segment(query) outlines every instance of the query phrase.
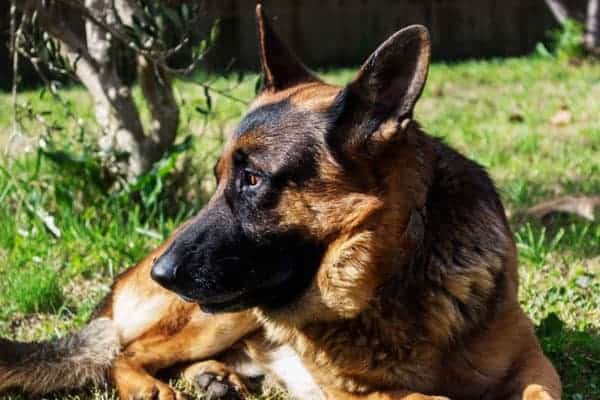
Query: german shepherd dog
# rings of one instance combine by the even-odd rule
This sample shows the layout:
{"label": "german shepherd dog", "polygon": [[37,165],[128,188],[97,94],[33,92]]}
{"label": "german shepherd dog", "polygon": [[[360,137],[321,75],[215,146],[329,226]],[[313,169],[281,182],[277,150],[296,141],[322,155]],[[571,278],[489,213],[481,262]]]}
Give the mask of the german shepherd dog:
{"label": "german shepherd dog", "polygon": [[518,304],[517,251],[494,185],[482,167],[422,131],[412,113],[426,81],[430,54],[429,32],[423,26],[409,26],[392,35],[368,58],[353,81],[344,88],[326,84],[306,69],[274,33],[258,5],[257,15],[264,88],[233,134],[214,168],[218,186],[208,204],[149,257],[120,276],[92,321],[80,332],[51,343],[1,342],[0,390],[15,388],[35,394],[110,380],[122,399],[180,399],[183,395],[154,377],[159,370],[181,364],[183,376],[215,397],[248,395],[244,379],[256,373],[271,376],[298,399],[375,400],[487,399],[559,400],[561,396],[560,378],[540,348],[531,323]]}

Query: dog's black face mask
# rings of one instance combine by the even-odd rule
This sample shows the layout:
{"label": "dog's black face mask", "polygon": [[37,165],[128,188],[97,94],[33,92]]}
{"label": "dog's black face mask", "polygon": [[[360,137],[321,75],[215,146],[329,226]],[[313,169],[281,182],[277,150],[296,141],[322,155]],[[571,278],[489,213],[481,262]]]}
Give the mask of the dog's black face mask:
{"label": "dog's black face mask", "polygon": [[328,119],[326,113],[321,114],[298,110],[286,100],[257,108],[246,116],[221,157],[215,169],[219,183],[216,193],[207,205],[176,237],[171,245],[156,262],[152,270],[152,278],[166,288],[172,290],[186,300],[198,302],[204,310],[212,312],[233,311],[256,306],[275,308],[290,303],[310,285],[322,258],[324,247],[300,227],[280,226],[278,203],[281,194],[289,185],[297,189],[318,175],[318,150],[315,128],[324,127]]}
{"label": "dog's black face mask", "polygon": [[157,261],[152,270],[152,277],[163,286],[175,292],[188,301],[198,302],[205,311],[213,312],[238,310],[255,306],[276,307],[286,304],[294,299],[309,285],[318,266],[322,252],[318,245],[305,238],[302,234],[291,232],[254,237],[246,232],[233,214],[223,198],[219,198],[199,214],[196,218],[176,239],[170,247]]}

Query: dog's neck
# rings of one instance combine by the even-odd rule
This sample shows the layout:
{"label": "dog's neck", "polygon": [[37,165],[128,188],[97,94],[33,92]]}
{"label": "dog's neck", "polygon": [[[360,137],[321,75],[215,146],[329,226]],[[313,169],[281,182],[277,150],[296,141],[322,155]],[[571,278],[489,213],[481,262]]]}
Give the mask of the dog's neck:
{"label": "dog's neck", "polygon": [[[378,300],[386,305],[380,309],[397,310],[399,319],[409,318],[422,324],[421,330],[442,341],[451,338],[459,340],[480,328],[495,314],[503,302],[516,302],[516,273],[506,271],[516,271],[515,249],[502,205],[491,180],[481,167],[436,139],[429,138],[435,161],[429,188],[423,205],[412,210],[407,232],[414,232],[412,255],[408,261],[395,266],[395,274],[380,287]],[[461,315],[462,321],[448,321],[445,315]],[[434,310],[427,316],[421,314],[419,310]]]}

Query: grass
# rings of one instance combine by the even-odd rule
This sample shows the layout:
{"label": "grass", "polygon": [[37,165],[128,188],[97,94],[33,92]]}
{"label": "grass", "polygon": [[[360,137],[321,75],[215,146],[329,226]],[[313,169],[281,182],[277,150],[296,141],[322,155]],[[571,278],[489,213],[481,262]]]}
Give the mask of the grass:
{"label": "grass", "polygon": [[[600,190],[600,64],[587,63],[574,65],[533,57],[433,65],[430,79],[415,114],[428,132],[440,137],[489,169],[501,193],[520,249],[521,302],[538,326],[538,333],[545,350],[562,373],[566,399],[600,399],[600,224],[561,214],[541,222],[524,217],[522,212],[539,201],[562,194],[599,194]],[[107,194],[79,173],[62,169],[35,151],[39,137],[51,135],[55,142],[72,150],[84,149],[96,130],[89,97],[77,86],[62,90],[66,103],[60,104],[38,91],[21,92],[20,101],[28,104],[31,114],[44,117],[45,124],[36,121],[26,124],[27,136],[13,140],[12,153],[0,163],[0,271],[4,279],[0,280],[0,335],[29,340],[52,337],[83,325],[116,274],[142,257],[184,219],[200,208],[214,187],[210,170],[226,133],[231,131],[247,106],[215,94],[212,114],[206,119],[194,107],[205,106],[202,88],[190,82],[178,82],[176,94],[182,106],[180,137],[190,134],[195,138],[193,146],[160,181],[150,181],[153,197]],[[214,85],[240,98],[251,100],[256,76],[247,76],[238,85],[233,78],[215,78]],[[10,127],[10,95],[0,94],[0,143],[6,144]],[[341,84],[351,79],[355,70],[343,69],[324,72],[327,80]],[[111,398],[111,394],[97,391],[58,398]],[[567,110],[571,119],[563,124],[551,124],[552,117],[560,110]],[[61,237],[51,234],[46,216],[52,216]],[[185,185],[177,184],[180,170],[192,177]],[[69,120],[69,110],[82,117],[80,122]]]}

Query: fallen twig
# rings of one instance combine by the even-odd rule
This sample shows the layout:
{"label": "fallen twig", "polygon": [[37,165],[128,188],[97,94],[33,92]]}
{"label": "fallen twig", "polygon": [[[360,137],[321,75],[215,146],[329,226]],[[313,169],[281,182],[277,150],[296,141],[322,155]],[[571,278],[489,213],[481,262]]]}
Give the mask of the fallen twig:
{"label": "fallen twig", "polygon": [[557,212],[562,212],[575,214],[587,220],[594,221],[594,212],[595,208],[600,206],[600,195],[593,196],[566,196],[544,201],[530,208],[525,213],[536,218],[542,218],[549,214]]}

